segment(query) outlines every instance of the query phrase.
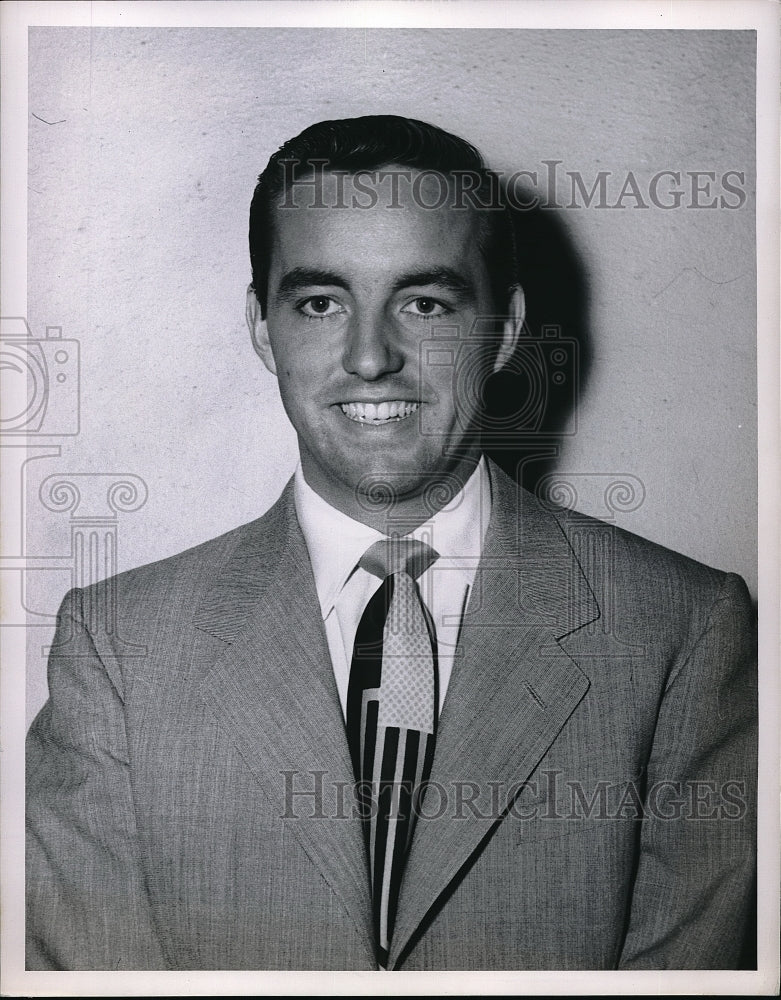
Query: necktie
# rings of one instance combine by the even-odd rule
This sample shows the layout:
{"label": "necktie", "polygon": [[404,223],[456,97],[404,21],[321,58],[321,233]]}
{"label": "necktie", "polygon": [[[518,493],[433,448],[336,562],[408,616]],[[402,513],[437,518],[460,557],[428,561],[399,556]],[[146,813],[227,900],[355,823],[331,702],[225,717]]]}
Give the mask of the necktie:
{"label": "necktie", "polygon": [[358,564],[384,582],[367,605],[357,629],[349,681],[347,705],[347,729],[369,859],[375,939],[380,966],[386,967],[403,869],[412,836],[423,784],[429,777],[434,750],[438,693],[435,631],[429,614],[419,595],[416,580],[439,556],[430,546],[416,540],[393,538],[372,544]]}

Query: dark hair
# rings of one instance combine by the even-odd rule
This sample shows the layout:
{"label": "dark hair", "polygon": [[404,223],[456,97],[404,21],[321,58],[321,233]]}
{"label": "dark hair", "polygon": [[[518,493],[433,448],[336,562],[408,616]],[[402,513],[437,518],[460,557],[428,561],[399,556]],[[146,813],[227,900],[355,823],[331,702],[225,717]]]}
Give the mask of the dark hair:
{"label": "dark hair", "polygon": [[502,196],[497,176],[488,170],[479,151],[465,140],[428,123],[393,115],[376,115],[316,123],[285,143],[272,156],[258,179],[250,208],[249,241],[253,288],[265,318],[267,305],[267,289],[273,228],[274,201],[284,190],[292,165],[303,165],[309,171],[345,170],[351,173],[378,169],[392,164],[453,175],[471,175],[470,202],[484,219],[480,249],[487,263],[494,305],[498,312],[505,307],[512,289],[518,282],[513,224]]}

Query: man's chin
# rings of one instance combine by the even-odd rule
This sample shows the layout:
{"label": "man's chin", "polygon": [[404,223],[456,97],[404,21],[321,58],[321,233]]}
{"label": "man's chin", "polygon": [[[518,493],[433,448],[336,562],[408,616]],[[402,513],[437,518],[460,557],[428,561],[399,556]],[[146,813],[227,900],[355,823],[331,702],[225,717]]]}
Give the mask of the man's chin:
{"label": "man's chin", "polygon": [[302,459],[306,478],[310,485],[328,501],[359,519],[375,520],[399,508],[399,516],[425,519],[446,505],[461,489],[476,465],[478,453],[471,462],[448,459],[439,449],[374,447],[370,448],[350,449],[335,446],[324,455],[321,447],[318,459],[310,452],[307,460]]}
{"label": "man's chin", "polygon": [[431,516],[453,499],[464,485],[464,477],[440,468],[432,468],[424,472],[421,467],[415,468],[397,466],[364,471],[355,481],[353,489],[356,506],[372,515],[392,512],[396,507],[405,510],[415,507],[418,512]]}

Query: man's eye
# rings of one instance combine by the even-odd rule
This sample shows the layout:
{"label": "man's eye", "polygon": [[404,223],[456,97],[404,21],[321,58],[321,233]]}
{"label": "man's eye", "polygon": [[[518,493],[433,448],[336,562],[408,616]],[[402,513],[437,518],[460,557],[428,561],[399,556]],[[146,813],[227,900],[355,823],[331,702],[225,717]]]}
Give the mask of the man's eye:
{"label": "man's eye", "polygon": [[334,315],[344,310],[338,303],[328,296],[319,295],[313,296],[303,301],[298,307],[301,312],[306,316],[310,318],[322,318]]}
{"label": "man's eye", "polygon": [[435,318],[446,314],[451,311],[440,302],[432,298],[424,297],[418,297],[413,300],[400,311],[409,313],[422,318]]}

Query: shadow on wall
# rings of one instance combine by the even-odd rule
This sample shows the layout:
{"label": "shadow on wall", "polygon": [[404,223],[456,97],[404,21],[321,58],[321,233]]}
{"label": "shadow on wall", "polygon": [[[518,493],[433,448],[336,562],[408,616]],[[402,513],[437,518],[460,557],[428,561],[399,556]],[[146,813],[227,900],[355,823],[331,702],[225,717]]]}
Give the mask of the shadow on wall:
{"label": "shadow on wall", "polygon": [[588,283],[584,264],[555,210],[537,206],[526,210],[512,209],[517,246],[519,279],[525,293],[527,314],[523,334],[509,364],[501,372],[487,378],[483,387],[484,415],[481,432],[484,450],[506,473],[534,493],[542,479],[555,469],[564,439],[577,433],[578,407],[585,393],[592,361],[592,351],[588,317]]}

